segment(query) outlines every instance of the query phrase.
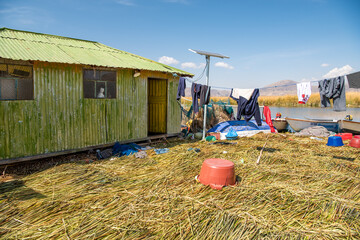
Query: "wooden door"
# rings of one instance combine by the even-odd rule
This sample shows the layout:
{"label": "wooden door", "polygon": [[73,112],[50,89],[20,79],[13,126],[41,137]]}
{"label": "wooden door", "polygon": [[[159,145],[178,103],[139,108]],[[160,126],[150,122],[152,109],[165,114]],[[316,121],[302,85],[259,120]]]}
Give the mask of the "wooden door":
{"label": "wooden door", "polygon": [[149,78],[148,85],[148,133],[149,135],[166,133],[167,131],[167,79],[155,79]]}

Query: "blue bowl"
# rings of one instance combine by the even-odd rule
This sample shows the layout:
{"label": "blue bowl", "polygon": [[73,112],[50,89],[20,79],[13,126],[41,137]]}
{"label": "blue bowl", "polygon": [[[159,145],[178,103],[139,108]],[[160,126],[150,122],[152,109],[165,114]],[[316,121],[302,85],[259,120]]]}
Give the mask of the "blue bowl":
{"label": "blue bowl", "polygon": [[344,145],[341,137],[339,136],[332,136],[328,137],[328,139],[327,146],[331,146],[335,147],[342,146]]}

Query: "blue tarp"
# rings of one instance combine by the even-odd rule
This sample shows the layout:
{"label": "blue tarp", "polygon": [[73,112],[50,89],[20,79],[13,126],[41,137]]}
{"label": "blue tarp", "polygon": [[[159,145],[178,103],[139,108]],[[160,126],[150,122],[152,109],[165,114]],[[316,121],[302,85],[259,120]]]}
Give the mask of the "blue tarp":
{"label": "blue tarp", "polygon": [[118,142],[117,141],[113,147],[113,155],[115,155],[120,157],[124,155],[128,155],[127,156],[135,153],[138,152],[139,148],[140,149],[142,148],[138,145],[133,143],[127,144],[121,144]]}
{"label": "blue tarp", "polygon": [[209,130],[207,131],[210,132],[223,132],[221,133],[228,132],[230,129],[230,127],[234,129],[236,131],[242,131],[261,130],[270,130],[270,128],[268,124],[264,121],[262,121],[262,126],[257,126],[257,124],[255,120],[251,120],[248,122],[247,122],[244,120],[239,120],[241,121],[235,120],[233,121],[228,121],[222,122],[218,124]]}

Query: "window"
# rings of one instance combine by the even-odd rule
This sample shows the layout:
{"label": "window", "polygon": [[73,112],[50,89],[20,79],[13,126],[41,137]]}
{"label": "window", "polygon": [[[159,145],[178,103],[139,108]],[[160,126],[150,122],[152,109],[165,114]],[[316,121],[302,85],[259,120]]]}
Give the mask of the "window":
{"label": "window", "polygon": [[92,70],[84,70],[83,75],[83,82],[84,98],[116,98],[116,72],[114,71]]}
{"label": "window", "polygon": [[18,65],[4,64],[0,64],[0,100],[33,100],[33,80],[32,67],[30,66]]}

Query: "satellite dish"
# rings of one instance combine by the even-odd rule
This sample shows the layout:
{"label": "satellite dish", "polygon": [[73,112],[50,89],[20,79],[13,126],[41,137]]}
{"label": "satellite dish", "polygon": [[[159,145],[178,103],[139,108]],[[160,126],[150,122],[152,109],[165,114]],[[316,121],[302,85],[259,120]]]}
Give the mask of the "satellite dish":
{"label": "satellite dish", "polygon": [[208,52],[199,50],[197,50],[190,49],[188,50],[194,53],[196,53],[200,55],[215,57],[222,58],[231,58],[227,56],[221,54]]}

